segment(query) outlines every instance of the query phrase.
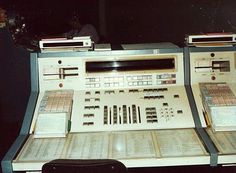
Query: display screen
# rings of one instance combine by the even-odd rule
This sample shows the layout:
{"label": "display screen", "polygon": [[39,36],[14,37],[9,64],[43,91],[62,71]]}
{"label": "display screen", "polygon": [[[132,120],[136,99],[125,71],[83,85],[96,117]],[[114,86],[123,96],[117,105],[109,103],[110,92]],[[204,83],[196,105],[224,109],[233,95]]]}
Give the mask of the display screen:
{"label": "display screen", "polygon": [[55,43],[43,43],[43,47],[58,47],[73,46],[83,46],[83,42],[57,42]]}
{"label": "display screen", "polygon": [[160,70],[171,69],[175,69],[175,60],[172,56],[171,58],[154,59],[136,60],[128,60],[108,61],[100,61],[86,62],[86,72],[90,73],[91,72],[99,72],[118,71],[131,71],[150,70]]}
{"label": "display screen", "polygon": [[192,38],[192,42],[211,42],[222,41],[223,42],[232,41],[232,37],[209,37],[205,38]]}

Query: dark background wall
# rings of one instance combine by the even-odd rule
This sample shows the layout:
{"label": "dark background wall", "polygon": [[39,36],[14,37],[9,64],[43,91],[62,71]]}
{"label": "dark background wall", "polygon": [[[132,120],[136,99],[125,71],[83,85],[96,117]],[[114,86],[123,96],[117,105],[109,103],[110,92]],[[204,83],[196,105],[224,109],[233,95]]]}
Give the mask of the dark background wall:
{"label": "dark background wall", "polygon": [[29,52],[19,46],[15,46],[11,38],[10,32],[6,29],[0,29],[0,66],[1,64],[0,71],[1,76],[0,89],[0,159],[2,159],[3,155],[7,150],[16,137],[19,132],[20,127],[23,119],[24,112],[25,112],[30,90],[30,81],[29,77],[30,73],[29,66]]}
{"label": "dark background wall", "polygon": [[[18,13],[25,17],[27,26],[27,37],[32,38],[43,36],[58,35],[69,30],[68,19],[72,12],[75,11],[79,13],[82,24],[89,23],[94,25],[97,29],[101,38],[100,42],[117,43],[115,44],[128,43],[168,42],[172,42],[180,46],[184,46],[184,39],[186,34],[196,34],[212,32],[236,32],[236,0],[230,0],[154,0],[139,1],[131,0],[88,0],[90,1],[74,0],[51,1],[44,0],[38,1],[20,0],[6,0],[0,2],[0,6],[4,7],[9,13]],[[30,92],[30,86],[29,51],[20,45],[15,45],[12,39],[8,28],[0,29],[0,76],[1,74],[0,90],[0,161],[3,156],[14,140],[19,132]],[[198,166],[200,167],[174,168],[145,169],[150,172],[163,171],[168,172],[195,171],[222,172],[234,172],[234,168],[212,168]]]}
{"label": "dark background wall", "polygon": [[107,35],[110,41],[119,43],[122,42],[130,43],[143,42],[157,42],[168,41],[179,45],[183,45],[185,36],[187,34],[196,34],[212,32],[231,32],[235,31],[236,27],[235,11],[236,3],[234,0],[182,0],[162,0],[130,1],[120,0],[118,1],[112,0],[107,2]]}
{"label": "dark background wall", "polygon": [[81,23],[84,24],[89,23],[94,25],[97,29],[101,37],[101,42],[120,43],[132,43],[155,42],[169,41],[179,45],[183,45],[185,36],[187,34],[196,34],[214,32],[234,32],[236,29],[236,21],[235,17],[236,13],[236,4],[235,0],[148,0],[144,1],[126,0],[91,0],[87,1],[81,0],[62,0],[58,1],[54,0],[42,0],[38,1],[22,0],[3,0],[2,4],[11,12],[14,11],[25,17],[27,25],[28,33],[31,36],[39,36],[58,35],[69,30],[68,21],[72,13],[78,13]]}

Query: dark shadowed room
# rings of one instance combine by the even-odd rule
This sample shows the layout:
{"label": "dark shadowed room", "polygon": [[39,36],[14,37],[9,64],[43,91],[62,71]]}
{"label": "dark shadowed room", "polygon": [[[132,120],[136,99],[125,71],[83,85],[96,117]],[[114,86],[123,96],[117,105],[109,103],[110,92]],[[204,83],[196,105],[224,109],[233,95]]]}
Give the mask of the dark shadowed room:
{"label": "dark shadowed room", "polygon": [[1,77],[0,94],[0,156],[2,173],[25,172],[60,173],[65,172],[80,173],[108,172],[153,173],[206,172],[211,173],[236,172],[236,32],[236,0],[141,0],[137,1],[131,0],[49,0],[32,1],[28,0],[1,0],[0,5],[0,73]]}

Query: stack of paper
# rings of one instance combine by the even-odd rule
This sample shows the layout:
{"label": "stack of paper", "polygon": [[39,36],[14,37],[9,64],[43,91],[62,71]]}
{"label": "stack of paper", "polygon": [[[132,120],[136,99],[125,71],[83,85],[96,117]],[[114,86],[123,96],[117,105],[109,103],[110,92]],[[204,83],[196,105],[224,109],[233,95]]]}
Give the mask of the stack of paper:
{"label": "stack of paper", "polygon": [[68,132],[68,128],[70,123],[70,116],[72,107],[72,103],[73,91],[71,90],[65,90],[61,91],[46,91],[41,101],[38,113],[38,115],[35,128],[34,135],[35,138],[54,137],[65,137]]}
{"label": "stack of paper", "polygon": [[203,104],[207,113],[208,114],[211,125],[214,131],[229,131],[236,130],[236,97],[230,88],[226,83],[201,83],[199,84],[200,88],[200,92],[201,90]]}

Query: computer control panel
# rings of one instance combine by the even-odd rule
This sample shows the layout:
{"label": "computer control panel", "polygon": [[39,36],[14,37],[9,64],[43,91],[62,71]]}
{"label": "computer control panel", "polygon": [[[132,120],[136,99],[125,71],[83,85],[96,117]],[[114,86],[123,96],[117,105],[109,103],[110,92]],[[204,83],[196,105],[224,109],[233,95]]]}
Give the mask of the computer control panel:
{"label": "computer control panel", "polygon": [[[175,52],[166,54],[118,55],[97,56],[67,57],[47,57],[38,59],[39,69],[39,86],[40,88],[39,103],[48,91],[54,92],[63,91],[73,92],[73,105],[71,103],[70,132],[107,131],[155,129],[192,128],[195,127],[184,84],[183,53]],[[38,119],[38,111],[41,104],[37,104],[33,122],[37,127]],[[31,130],[34,134],[34,125]]]}

